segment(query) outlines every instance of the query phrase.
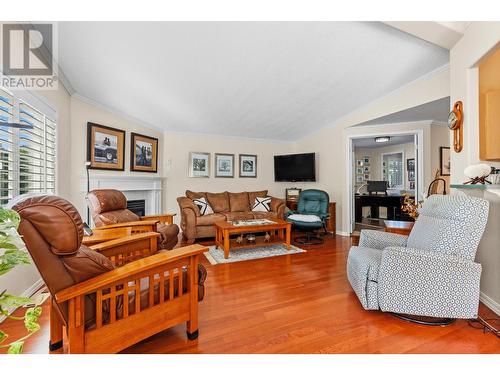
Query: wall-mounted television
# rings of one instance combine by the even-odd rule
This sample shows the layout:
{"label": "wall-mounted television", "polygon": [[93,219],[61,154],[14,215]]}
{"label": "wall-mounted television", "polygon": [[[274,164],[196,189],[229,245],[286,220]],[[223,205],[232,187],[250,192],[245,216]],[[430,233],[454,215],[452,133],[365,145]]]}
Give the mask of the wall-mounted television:
{"label": "wall-mounted television", "polygon": [[280,182],[316,181],[315,174],[315,153],[305,153],[303,154],[295,154],[274,156],[274,163],[275,181]]}

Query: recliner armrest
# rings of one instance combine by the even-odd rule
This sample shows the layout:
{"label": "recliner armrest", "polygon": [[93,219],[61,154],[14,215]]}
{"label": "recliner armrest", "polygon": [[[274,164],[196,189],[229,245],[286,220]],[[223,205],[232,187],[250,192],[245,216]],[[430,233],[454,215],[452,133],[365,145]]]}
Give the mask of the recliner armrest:
{"label": "recliner armrest", "polygon": [[359,247],[367,247],[382,250],[387,247],[392,246],[406,246],[408,237],[403,235],[379,231],[362,229],[360,234]]}

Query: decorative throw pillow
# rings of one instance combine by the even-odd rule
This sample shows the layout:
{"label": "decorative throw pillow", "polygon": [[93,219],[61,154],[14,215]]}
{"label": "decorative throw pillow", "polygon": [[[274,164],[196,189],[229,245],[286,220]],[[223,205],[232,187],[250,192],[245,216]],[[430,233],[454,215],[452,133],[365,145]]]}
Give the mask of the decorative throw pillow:
{"label": "decorative throw pillow", "polygon": [[252,211],[261,212],[270,212],[270,209],[271,197],[255,197],[255,200],[252,209]]}
{"label": "decorative throw pillow", "polygon": [[202,198],[193,199],[193,203],[197,206],[202,216],[204,215],[213,214],[214,212],[212,208],[206,200],[205,198],[201,197]]}

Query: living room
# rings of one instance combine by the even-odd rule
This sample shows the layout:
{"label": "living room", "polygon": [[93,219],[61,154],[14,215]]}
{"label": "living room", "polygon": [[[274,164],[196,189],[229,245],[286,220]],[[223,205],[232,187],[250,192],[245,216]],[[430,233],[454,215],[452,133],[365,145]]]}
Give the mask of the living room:
{"label": "living room", "polygon": [[[413,22],[343,21],[274,22],[66,21],[57,21],[1,21],[3,52],[0,92],[0,119],[2,231],[0,287],[1,319],[0,353],[53,354],[105,353],[208,354],[494,354],[498,365],[500,313],[498,232],[500,171],[498,113],[500,21]],[[38,68],[34,87],[15,60],[22,57],[24,38],[40,65],[50,60],[52,82]]]}

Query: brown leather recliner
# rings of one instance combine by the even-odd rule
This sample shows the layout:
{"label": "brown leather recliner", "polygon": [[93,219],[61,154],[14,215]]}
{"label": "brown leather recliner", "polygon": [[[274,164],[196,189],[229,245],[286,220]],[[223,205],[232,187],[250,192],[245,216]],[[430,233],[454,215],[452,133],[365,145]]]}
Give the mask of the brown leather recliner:
{"label": "brown leather recliner", "polygon": [[152,225],[152,230],[158,232],[160,236],[158,244],[158,248],[168,250],[174,248],[178,241],[179,227],[175,224],[171,224],[171,215],[167,220],[163,220],[164,215],[152,215],[140,217],[134,213],[127,209],[127,201],[125,195],[120,191],[113,189],[98,189],[88,193],[86,197],[89,208],[96,228],[107,227],[112,227],[119,223],[125,223],[128,225],[141,227],[147,224]]}
{"label": "brown leather recliner", "polygon": [[[83,224],[78,212],[72,204],[58,196],[38,196],[28,198],[14,205],[13,209],[19,213],[21,221],[18,229],[32,258],[52,296],[51,319],[51,351],[62,346],[63,326],[67,331],[69,353],[105,353],[116,352],[176,324],[187,322],[188,338],[193,339],[197,337],[198,328],[197,306],[199,297],[203,298],[203,280],[198,278],[198,256],[208,249],[198,244],[165,252],[157,252],[156,233],[143,233],[97,245],[91,248],[81,245],[83,234]],[[119,259],[123,266],[116,268],[111,259]],[[137,261],[136,253],[149,255]],[[136,257],[129,262],[122,262],[132,254]]]}

